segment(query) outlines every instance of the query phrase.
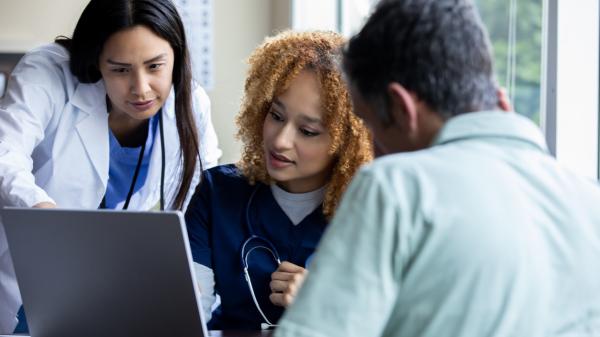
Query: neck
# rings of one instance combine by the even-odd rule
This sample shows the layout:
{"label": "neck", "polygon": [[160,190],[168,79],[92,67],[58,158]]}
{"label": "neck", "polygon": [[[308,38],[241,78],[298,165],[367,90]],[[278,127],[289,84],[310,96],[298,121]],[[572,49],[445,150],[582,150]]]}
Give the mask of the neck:
{"label": "neck", "polygon": [[275,185],[285,192],[293,194],[301,194],[306,193],[313,192],[320,189],[324,187],[325,185],[324,183],[320,185],[301,185],[293,184],[282,182],[276,182]]}
{"label": "neck", "polygon": [[138,120],[131,118],[125,114],[120,114],[111,112],[109,115],[109,127],[121,146],[126,147],[139,147],[146,141],[147,137],[149,121],[147,120]]}
{"label": "neck", "polygon": [[332,174],[335,163],[331,163],[328,167],[320,172],[308,177],[300,178],[287,181],[275,181],[276,184],[282,189],[290,193],[306,193],[314,191],[319,189],[325,186],[331,179]]}
{"label": "neck", "polygon": [[415,140],[416,145],[416,149],[421,149],[429,147],[433,142],[435,138],[443,126],[445,121],[438,112],[433,111],[424,105],[419,106],[420,111],[419,115],[419,131],[417,135],[418,140]]}

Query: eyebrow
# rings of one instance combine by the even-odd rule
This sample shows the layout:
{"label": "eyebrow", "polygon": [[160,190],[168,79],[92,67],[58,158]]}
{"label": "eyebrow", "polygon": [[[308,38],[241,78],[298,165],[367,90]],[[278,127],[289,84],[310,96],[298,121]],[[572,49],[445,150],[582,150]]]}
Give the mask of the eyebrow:
{"label": "eyebrow", "polygon": [[155,57],[144,62],[144,64],[147,64],[158,61],[166,57],[167,55],[167,53],[163,53]]}
{"label": "eyebrow", "polygon": [[[166,57],[167,53],[163,53],[159,55],[152,58],[148,60],[143,62],[143,64],[147,64],[155,62],[162,59]],[[117,62],[110,59],[108,59],[107,62],[108,63],[112,65],[125,66],[131,66],[131,64],[127,63]]]}
{"label": "eyebrow", "polygon": [[322,122],[320,118],[316,118],[307,116],[302,114],[301,119],[310,124],[321,124]]}
{"label": "eyebrow", "polygon": [[285,111],[287,110],[284,104],[283,103],[278,100],[280,99],[275,98],[273,102],[274,105],[278,105],[277,106]]}
{"label": "eyebrow", "polygon": [[[322,122],[323,121],[319,118],[316,118],[308,116],[304,114],[303,113],[300,117],[304,122],[317,124],[321,124]],[[284,104],[277,99],[275,99],[272,103],[281,109],[285,112],[287,110]]]}

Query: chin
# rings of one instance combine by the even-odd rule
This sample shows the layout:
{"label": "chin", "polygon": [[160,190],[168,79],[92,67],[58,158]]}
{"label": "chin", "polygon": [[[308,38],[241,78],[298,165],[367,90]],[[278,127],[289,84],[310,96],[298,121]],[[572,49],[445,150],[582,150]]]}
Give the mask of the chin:
{"label": "chin", "polygon": [[287,175],[279,171],[267,168],[267,172],[272,180],[276,182],[283,182],[290,179],[288,178]]}
{"label": "chin", "polygon": [[157,114],[159,110],[155,110],[157,111],[131,111],[129,114],[131,118],[139,120],[145,120],[149,119],[153,117]]}

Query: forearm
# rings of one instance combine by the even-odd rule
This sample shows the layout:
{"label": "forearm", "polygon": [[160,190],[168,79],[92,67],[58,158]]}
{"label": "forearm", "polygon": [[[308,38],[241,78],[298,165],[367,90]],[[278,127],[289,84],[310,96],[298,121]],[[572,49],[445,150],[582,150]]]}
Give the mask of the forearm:
{"label": "forearm", "polygon": [[212,307],[216,301],[216,297],[214,291],[214,275],[213,270],[203,265],[197,263],[193,263],[196,280],[200,291],[202,308],[205,318],[207,322],[211,319],[212,313]]}
{"label": "forearm", "polygon": [[0,143],[0,205],[7,206],[30,207],[44,202],[55,203],[53,199],[40,187],[36,184],[34,175],[31,171],[32,166],[29,159],[24,158],[24,155],[3,148],[3,143]]}

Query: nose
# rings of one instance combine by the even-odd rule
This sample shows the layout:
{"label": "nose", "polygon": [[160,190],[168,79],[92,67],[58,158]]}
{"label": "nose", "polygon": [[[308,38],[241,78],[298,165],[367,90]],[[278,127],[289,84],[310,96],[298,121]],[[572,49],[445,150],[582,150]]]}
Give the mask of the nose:
{"label": "nose", "polygon": [[150,92],[150,87],[149,82],[145,74],[140,71],[132,72],[131,85],[130,89],[132,94],[138,98],[145,99],[146,93]]}
{"label": "nose", "polygon": [[284,125],[280,128],[274,136],[273,142],[274,150],[278,151],[282,151],[287,150],[292,148],[294,143],[295,131],[292,125],[288,123]]}

